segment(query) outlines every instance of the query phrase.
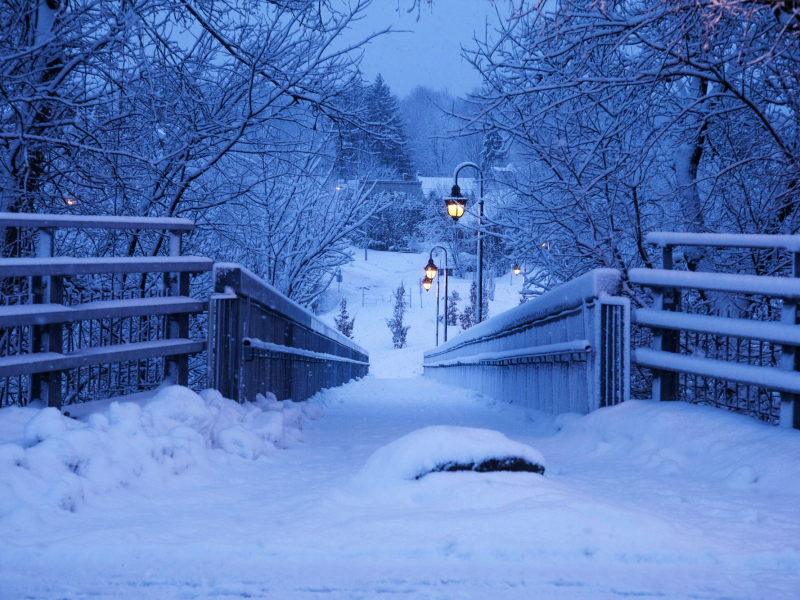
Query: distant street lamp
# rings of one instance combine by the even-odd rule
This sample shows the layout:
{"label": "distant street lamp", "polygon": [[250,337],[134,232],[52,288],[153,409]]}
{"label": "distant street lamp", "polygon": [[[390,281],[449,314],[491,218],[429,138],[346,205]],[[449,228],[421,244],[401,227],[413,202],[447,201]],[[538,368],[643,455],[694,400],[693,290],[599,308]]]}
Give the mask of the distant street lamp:
{"label": "distant street lamp", "polygon": [[[447,250],[443,246],[437,245],[431,249],[428,263],[425,267],[426,278],[429,282],[426,290],[430,289],[430,283],[437,275],[440,272],[432,258],[433,252],[438,249],[442,250],[445,255],[445,262],[443,271],[444,281],[444,292],[445,296],[444,303],[444,342],[447,342],[448,288],[447,282],[448,278],[448,261]],[[439,312],[440,294],[439,279],[436,279],[437,283],[436,290],[436,346],[438,346],[439,336]],[[423,287],[425,287],[425,280],[423,280]]]}
{"label": "distant street lamp", "polygon": [[470,162],[464,162],[457,166],[454,173],[454,185],[451,192],[451,196],[444,199],[446,204],[448,214],[456,221],[463,215],[467,200],[461,193],[458,183],[458,174],[463,168],[472,167],[478,171],[480,180],[480,192],[478,208],[477,241],[477,301],[476,314],[478,323],[482,322],[482,310],[483,288],[482,274],[483,268],[483,237],[480,229],[482,222],[484,203],[484,180],[482,171],[477,164]]}
{"label": "distant street lamp", "polygon": [[513,267],[513,271],[514,275],[519,275],[521,271],[521,270],[520,266],[517,264],[516,263]]}
{"label": "distant street lamp", "polygon": [[431,287],[432,283],[432,281],[429,277],[425,277],[422,281],[422,287],[427,291],[429,291]]}
{"label": "distant street lamp", "polygon": [[428,262],[425,268],[425,272],[428,279],[432,280],[436,277],[438,269],[431,257]]}

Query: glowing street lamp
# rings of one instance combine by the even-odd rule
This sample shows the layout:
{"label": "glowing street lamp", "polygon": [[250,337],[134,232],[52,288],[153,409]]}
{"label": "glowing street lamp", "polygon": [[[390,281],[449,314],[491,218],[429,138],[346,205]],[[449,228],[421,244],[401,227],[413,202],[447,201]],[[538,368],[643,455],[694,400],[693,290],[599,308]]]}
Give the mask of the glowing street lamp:
{"label": "glowing street lamp", "polygon": [[[447,342],[447,321],[448,299],[448,285],[447,281],[448,277],[447,268],[447,250],[442,246],[437,245],[432,248],[429,255],[429,260],[425,268],[426,277],[423,281],[423,286],[426,290],[430,289],[433,280],[437,275],[439,270],[432,258],[433,252],[439,249],[445,253],[444,284],[444,291],[445,295],[444,306],[445,315],[444,324],[444,341]],[[436,311],[436,346],[438,346],[439,336],[439,312],[440,292],[439,281],[437,278]]]}
{"label": "glowing street lamp", "polygon": [[515,275],[519,275],[521,271],[520,265],[516,264],[513,267],[514,276]]}
{"label": "glowing street lamp", "polygon": [[433,280],[436,276],[438,272],[438,268],[433,261],[431,256],[425,268],[425,273],[428,279]]}
{"label": "glowing street lamp", "polygon": [[482,307],[483,301],[483,236],[481,232],[484,204],[484,178],[481,168],[473,162],[465,162],[456,166],[454,174],[454,184],[451,191],[451,196],[445,198],[448,215],[456,221],[463,215],[467,200],[461,193],[458,183],[459,172],[463,169],[469,167],[478,171],[480,184],[480,191],[477,214],[477,298],[476,315],[478,324],[483,321],[483,311]]}
{"label": "glowing street lamp", "polygon": [[467,199],[461,194],[459,185],[456,183],[452,188],[450,196],[445,198],[444,199],[446,206],[447,214],[457,222],[460,217],[464,215]]}

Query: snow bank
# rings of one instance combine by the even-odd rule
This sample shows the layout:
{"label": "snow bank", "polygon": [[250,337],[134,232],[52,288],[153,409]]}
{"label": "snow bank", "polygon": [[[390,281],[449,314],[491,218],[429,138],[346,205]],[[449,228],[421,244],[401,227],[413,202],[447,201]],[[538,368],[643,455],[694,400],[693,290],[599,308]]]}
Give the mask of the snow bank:
{"label": "snow bank", "polygon": [[184,387],[170,386],[161,390],[141,406],[132,402],[113,402],[102,411],[89,414],[81,421],[64,416],[55,408],[6,408],[0,413],[0,520],[19,510],[47,506],[75,512],[91,497],[116,490],[135,487],[180,474],[193,466],[205,463],[213,453],[232,455],[250,460],[269,454],[293,441],[300,441],[303,418],[318,419],[322,410],[316,405],[300,405],[290,401],[278,402],[273,395],[259,396],[256,403],[239,404],[224,398],[217,391],[207,390],[198,394]]}
{"label": "snow bank", "polygon": [[491,459],[501,459],[520,458],[544,468],[545,464],[544,457],[536,450],[528,445],[510,440],[500,432],[484,429],[449,426],[430,426],[412,432],[378,449],[369,459],[353,481],[355,487],[365,490],[369,488],[385,489],[403,481],[415,480],[444,466],[454,464],[479,464]]}
{"label": "snow bank", "polygon": [[560,447],[560,463],[569,463],[572,470],[580,463],[601,462],[618,465],[619,473],[625,469],[662,476],[693,480],[718,489],[758,491],[762,493],[793,494],[800,492],[800,431],[768,426],[752,418],[709,407],[680,402],[629,401],[616,406],[601,409],[580,418],[570,414],[556,421],[563,428],[551,443]]}

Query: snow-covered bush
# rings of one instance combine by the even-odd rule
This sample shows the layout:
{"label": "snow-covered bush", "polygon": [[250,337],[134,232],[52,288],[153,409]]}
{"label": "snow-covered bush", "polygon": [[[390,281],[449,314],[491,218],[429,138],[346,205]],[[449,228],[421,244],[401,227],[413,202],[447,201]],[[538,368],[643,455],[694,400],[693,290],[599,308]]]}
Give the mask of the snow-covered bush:
{"label": "snow-covered bush", "polygon": [[340,303],[340,310],[339,315],[334,318],[336,329],[341,333],[348,338],[352,338],[352,333],[354,325],[354,317],[350,318],[347,309],[347,301],[345,297],[343,297]]}
{"label": "snow-covered bush", "polygon": [[458,325],[459,319],[460,317],[457,304],[461,299],[461,298],[458,292],[454,290],[449,294],[447,312],[447,324],[450,326],[454,326]]}
{"label": "snow-covered bush", "polygon": [[404,284],[402,282],[393,294],[394,300],[394,315],[392,319],[386,319],[387,325],[392,333],[394,347],[399,349],[405,347],[407,333],[411,326],[404,326],[404,315],[406,307],[405,290]]}
{"label": "snow-covered bush", "polygon": [[[470,296],[469,303],[464,310],[459,316],[459,320],[461,327],[465,330],[477,324],[477,285],[474,280],[470,287]],[[482,299],[482,317],[484,321],[489,318],[488,296],[485,292]],[[483,291],[486,292],[486,287]]]}

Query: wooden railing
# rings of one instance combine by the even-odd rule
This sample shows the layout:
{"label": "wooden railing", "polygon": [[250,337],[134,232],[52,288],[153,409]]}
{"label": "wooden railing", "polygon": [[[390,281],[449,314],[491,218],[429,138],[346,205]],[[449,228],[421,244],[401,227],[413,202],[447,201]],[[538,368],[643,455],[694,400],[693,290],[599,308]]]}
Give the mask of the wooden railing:
{"label": "wooden railing", "polygon": [[219,390],[225,397],[241,401],[254,400],[257,393],[272,392],[280,399],[305,400],[321,389],[335,387],[368,373],[369,359],[367,352],[337,331],[324,324],[311,313],[283,295],[248,270],[236,264],[216,263],[214,267],[215,294],[211,296],[209,310],[209,386]]}
{"label": "wooden railing", "polygon": [[[799,361],[800,331],[798,308],[800,296],[800,236],[669,233],[651,233],[646,241],[662,248],[663,269],[633,269],[629,271],[629,282],[654,290],[653,308],[640,308],[632,312],[633,325],[652,330],[652,347],[635,347],[632,352],[632,363],[653,371],[652,398],[658,400],[679,400],[716,405],[788,427],[800,428],[800,410],[797,399],[800,389]],[[673,249],[680,246],[726,248],[766,249],[789,252],[793,271],[790,277],[759,276],[749,274],[673,271]],[[710,293],[763,298],[761,314],[751,316],[759,320],[747,320],[740,314],[724,315],[698,311],[698,306],[708,306],[701,300]]]}
{"label": "wooden railing", "polygon": [[[189,339],[189,316],[205,311],[205,302],[189,296],[190,274],[210,271],[213,263],[208,258],[181,256],[182,234],[195,228],[194,222],[185,219],[71,216],[0,213],[0,228],[15,227],[35,230],[37,239],[35,257],[0,258],[0,281],[6,289],[13,288],[18,294],[3,294],[15,300],[0,308],[0,406],[39,400],[50,406],[60,406],[65,395],[79,396],[86,386],[96,386],[105,379],[104,393],[110,394],[144,390],[159,384],[164,376],[184,385],[188,383],[188,355],[205,351],[205,338]],[[167,256],[110,258],[54,256],[54,236],[62,229],[161,231],[167,236]],[[65,295],[65,283],[81,280],[81,289],[87,289],[86,277],[94,281],[87,286],[94,293]]]}

